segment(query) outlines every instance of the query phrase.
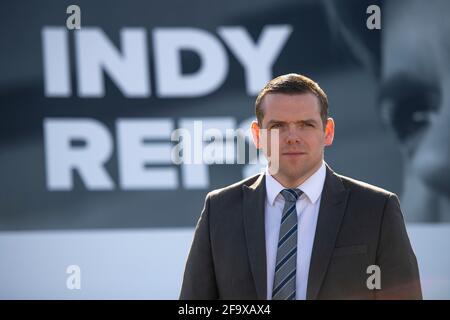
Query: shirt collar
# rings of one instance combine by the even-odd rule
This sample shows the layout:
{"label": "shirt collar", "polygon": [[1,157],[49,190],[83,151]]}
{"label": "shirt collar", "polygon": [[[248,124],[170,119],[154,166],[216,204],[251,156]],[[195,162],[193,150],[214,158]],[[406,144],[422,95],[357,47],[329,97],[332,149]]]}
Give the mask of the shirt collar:
{"label": "shirt collar", "polygon": [[[322,159],[322,163],[318,170],[310,176],[310,177],[297,187],[298,189],[302,190],[311,203],[315,203],[318,199],[321,194],[324,185],[326,173],[325,163]],[[266,185],[267,201],[268,199],[270,205],[273,206],[276,198],[285,187],[278,182],[273,176],[269,174],[267,166],[265,172],[266,177],[265,181]]]}

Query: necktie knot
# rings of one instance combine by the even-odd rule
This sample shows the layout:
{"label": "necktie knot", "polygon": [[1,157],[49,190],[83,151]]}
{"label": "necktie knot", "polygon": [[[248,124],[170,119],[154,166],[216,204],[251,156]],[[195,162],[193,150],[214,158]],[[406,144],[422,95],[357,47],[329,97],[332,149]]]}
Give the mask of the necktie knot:
{"label": "necktie knot", "polygon": [[290,202],[296,202],[303,192],[299,189],[295,188],[297,189],[283,189],[281,192],[282,196],[284,197],[285,201]]}

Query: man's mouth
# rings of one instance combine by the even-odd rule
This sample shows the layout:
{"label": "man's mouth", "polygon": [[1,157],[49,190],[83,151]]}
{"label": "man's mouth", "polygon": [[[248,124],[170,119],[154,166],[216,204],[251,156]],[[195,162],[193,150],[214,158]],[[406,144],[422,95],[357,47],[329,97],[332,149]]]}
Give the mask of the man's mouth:
{"label": "man's mouth", "polygon": [[304,155],[307,153],[305,152],[298,151],[296,152],[283,152],[282,155],[287,156],[299,156]]}

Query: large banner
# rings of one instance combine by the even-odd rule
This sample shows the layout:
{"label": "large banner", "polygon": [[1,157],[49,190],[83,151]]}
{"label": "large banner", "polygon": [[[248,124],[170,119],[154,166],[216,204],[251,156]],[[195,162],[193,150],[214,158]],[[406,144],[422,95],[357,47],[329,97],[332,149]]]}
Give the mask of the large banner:
{"label": "large banner", "polygon": [[0,119],[0,230],[9,234],[19,231],[71,231],[193,228],[198,218],[207,192],[230,184],[263,170],[266,163],[255,152],[248,128],[254,118],[254,102],[259,91],[272,77],[292,72],[306,75],[317,81],[328,95],[331,115],[336,121],[335,142],[326,149],[325,160],[337,172],[387,189],[399,195],[407,223],[436,223],[450,221],[450,146],[448,85],[449,69],[448,23],[445,14],[450,8],[449,1],[326,1],[270,0],[213,2],[204,0],[130,1],[80,1],[73,4],[65,1],[7,2],[1,3],[0,100],[2,113]]}
{"label": "large banner", "polygon": [[[13,9],[3,10],[2,29],[12,38],[2,51],[1,98],[3,108],[1,144],[2,148],[1,185],[2,194],[0,224],[2,230],[114,228],[194,226],[207,191],[235,182],[256,172],[249,160],[238,164],[238,155],[230,139],[224,144],[214,143],[205,131],[214,128],[226,135],[226,130],[247,129],[254,118],[254,101],[258,92],[274,76],[290,72],[302,73],[318,80],[330,97],[330,111],[337,119],[337,143],[326,159],[338,170],[370,180],[399,192],[400,166],[390,163],[380,168],[382,160],[394,157],[395,150],[389,150],[389,136],[384,134],[376,116],[375,99],[376,84],[372,76],[352,61],[352,57],[337,46],[326,12],[320,2],[303,4],[289,1],[263,1],[253,5],[236,2],[212,5],[210,1],[169,1],[151,4],[146,2],[109,4],[87,1],[78,3],[80,14],[80,29],[68,30],[72,12],[66,14],[66,2],[39,4],[27,4],[28,17],[14,15]],[[189,130],[195,150],[190,161],[174,164],[170,154],[180,141],[174,131],[178,129]],[[366,13],[360,13],[361,26],[369,36],[381,31],[366,29]],[[367,126],[364,135],[353,133]],[[21,12],[19,4],[9,4]],[[382,146],[374,152],[374,144]],[[199,154],[200,162],[192,159]]]}

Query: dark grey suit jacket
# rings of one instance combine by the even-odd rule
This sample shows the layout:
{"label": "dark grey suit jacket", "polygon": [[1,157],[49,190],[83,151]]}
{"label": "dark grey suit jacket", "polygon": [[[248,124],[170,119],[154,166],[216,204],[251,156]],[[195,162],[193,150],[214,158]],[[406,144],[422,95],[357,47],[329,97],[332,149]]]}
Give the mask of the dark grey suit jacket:
{"label": "dark grey suit jacket", "polygon": [[[395,194],[359,181],[336,174],[327,166],[311,260],[307,288],[307,299],[422,299],[417,262],[408,237],[398,199]],[[264,215],[266,192],[264,174],[259,174],[250,178],[221,189],[210,192],[206,197],[205,204],[196,228],[194,237],[186,265],[180,299],[267,299],[265,231]],[[368,290],[367,279],[373,274],[367,272],[368,265],[378,265],[381,272],[381,290]]]}

